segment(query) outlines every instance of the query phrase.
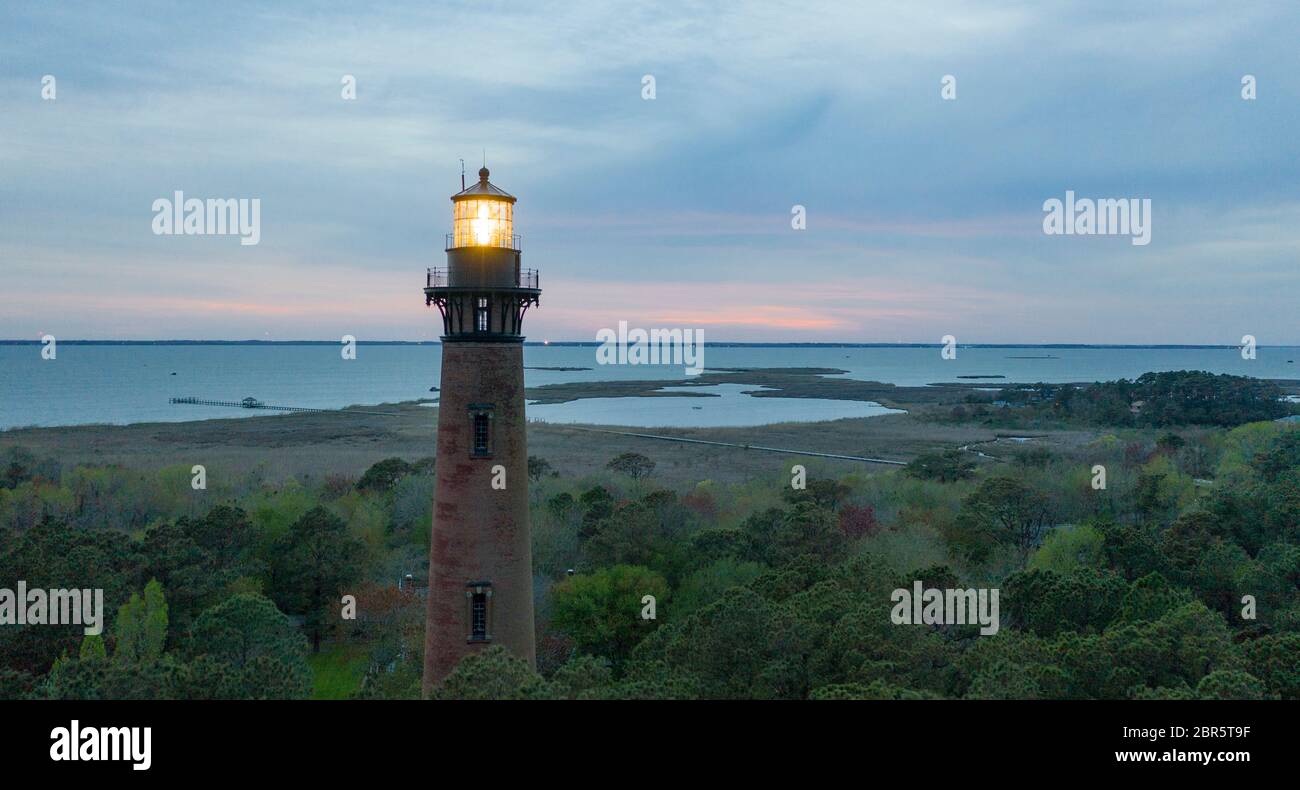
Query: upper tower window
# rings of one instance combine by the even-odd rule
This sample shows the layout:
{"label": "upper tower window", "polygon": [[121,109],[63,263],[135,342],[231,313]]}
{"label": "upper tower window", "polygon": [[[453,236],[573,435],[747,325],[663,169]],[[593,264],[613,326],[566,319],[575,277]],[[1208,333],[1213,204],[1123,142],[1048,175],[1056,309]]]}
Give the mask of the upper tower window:
{"label": "upper tower window", "polygon": [[490,323],[489,301],[487,297],[480,297],[476,299],[475,312],[475,331],[480,332],[488,332]]}
{"label": "upper tower window", "polygon": [[469,404],[470,432],[470,457],[489,457],[493,454],[492,417],[493,408],[491,404]]}

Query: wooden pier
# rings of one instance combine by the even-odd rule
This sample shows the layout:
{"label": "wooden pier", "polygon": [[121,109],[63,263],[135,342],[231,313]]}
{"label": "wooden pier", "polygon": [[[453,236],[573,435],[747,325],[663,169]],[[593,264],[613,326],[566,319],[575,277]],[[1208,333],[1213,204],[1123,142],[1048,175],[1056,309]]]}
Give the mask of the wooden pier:
{"label": "wooden pier", "polygon": [[395,413],[369,411],[354,409],[332,409],[270,405],[250,397],[239,401],[229,401],[211,400],[192,397],[171,397],[168,403],[178,405],[196,405],[290,412],[332,412],[384,416],[399,416]]}

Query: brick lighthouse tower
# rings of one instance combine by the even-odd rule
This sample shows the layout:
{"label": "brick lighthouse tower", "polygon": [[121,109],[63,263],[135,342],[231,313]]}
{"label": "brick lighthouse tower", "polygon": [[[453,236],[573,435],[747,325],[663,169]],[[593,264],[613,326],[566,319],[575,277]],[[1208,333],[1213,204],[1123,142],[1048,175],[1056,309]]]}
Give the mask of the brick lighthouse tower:
{"label": "brick lighthouse tower", "polygon": [[446,236],[446,269],[429,268],[425,290],[426,304],[438,305],[443,322],[440,397],[438,412],[436,484],[431,541],[423,684],[425,696],[468,654],[497,643],[534,666],[535,650],[523,373],[522,320],[528,307],[540,303],[538,271],[521,269],[520,237],[512,233],[515,198],[489,182],[489,170],[482,168],[477,183],[453,195],[453,232]]}

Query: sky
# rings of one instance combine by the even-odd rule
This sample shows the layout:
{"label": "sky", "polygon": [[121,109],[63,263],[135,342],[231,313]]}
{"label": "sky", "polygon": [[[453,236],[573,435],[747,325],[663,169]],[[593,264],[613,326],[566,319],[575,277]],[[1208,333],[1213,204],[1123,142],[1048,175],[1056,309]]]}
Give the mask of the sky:
{"label": "sky", "polygon": [[[486,156],[493,183],[514,194],[524,265],[541,271],[542,298],[524,324],[529,341],[591,340],[605,327],[694,328],[718,342],[935,342],[950,334],[962,343],[1237,343],[1248,333],[1264,345],[1300,344],[1300,5],[1293,2],[636,2],[420,2],[402,3],[6,3],[0,6],[0,339],[117,339],[432,340],[441,331],[436,309],[423,305],[424,268],[441,265],[463,158],[471,180]],[[236,236],[155,235],[153,203],[179,190],[187,197],[259,199],[260,243],[244,246]],[[1128,235],[1045,235],[1044,202],[1077,197],[1151,200],[1151,243],[1136,246]],[[1242,98],[1244,76],[1253,76],[1256,99]],[[345,74],[355,78],[355,99],[343,98]],[[806,213],[806,228],[792,227],[796,205]]]}

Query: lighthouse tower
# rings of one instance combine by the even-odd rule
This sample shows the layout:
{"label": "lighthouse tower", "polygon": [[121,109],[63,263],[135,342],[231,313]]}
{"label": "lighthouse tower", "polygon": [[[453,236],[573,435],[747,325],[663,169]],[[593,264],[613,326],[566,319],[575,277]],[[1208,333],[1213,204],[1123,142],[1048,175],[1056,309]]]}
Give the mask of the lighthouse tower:
{"label": "lighthouse tower", "polygon": [[436,478],[431,543],[423,684],[426,696],[468,654],[497,643],[534,666],[535,650],[521,323],[527,308],[540,302],[538,271],[522,269],[519,236],[513,234],[513,208],[517,199],[489,182],[489,169],[482,168],[477,183],[453,195],[453,230],[446,238],[447,267],[427,270],[426,305],[437,305],[442,317],[442,364],[438,416]]}

